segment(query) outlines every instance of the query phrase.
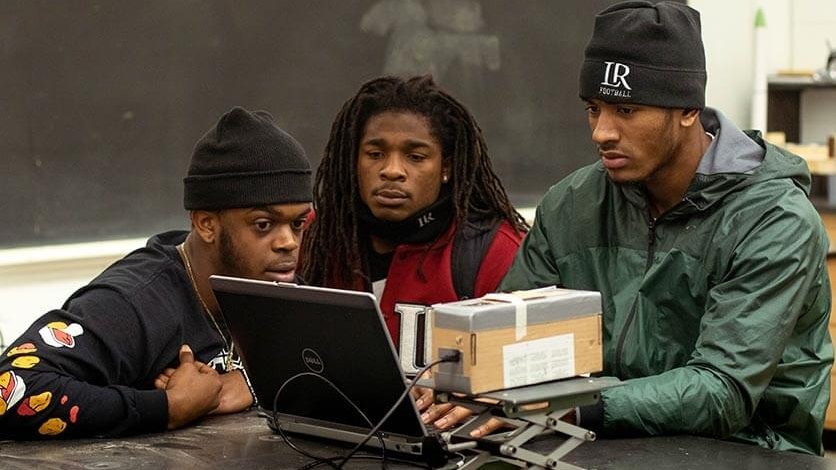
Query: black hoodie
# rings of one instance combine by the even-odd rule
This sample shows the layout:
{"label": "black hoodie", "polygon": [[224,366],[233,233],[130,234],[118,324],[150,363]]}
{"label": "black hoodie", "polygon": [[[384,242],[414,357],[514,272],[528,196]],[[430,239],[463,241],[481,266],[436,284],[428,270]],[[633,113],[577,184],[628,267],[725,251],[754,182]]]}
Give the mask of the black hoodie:
{"label": "black hoodie", "polygon": [[166,368],[178,366],[180,345],[189,344],[199,362],[220,363],[225,352],[222,339],[200,307],[176,247],[189,232],[179,231],[160,234],[149,239],[146,247],[138,249],[109,267],[86,286],[74,293],[60,309],[50,311],[39,319],[0,356],[0,437],[11,439],[64,437],[113,436],[166,430],[168,415],[166,394],[153,386],[154,379]]}

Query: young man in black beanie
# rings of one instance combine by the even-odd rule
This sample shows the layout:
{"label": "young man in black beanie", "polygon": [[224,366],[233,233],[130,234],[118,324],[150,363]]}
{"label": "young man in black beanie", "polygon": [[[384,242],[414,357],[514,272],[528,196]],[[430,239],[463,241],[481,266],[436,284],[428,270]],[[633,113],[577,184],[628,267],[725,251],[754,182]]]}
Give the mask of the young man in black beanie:
{"label": "young man in black beanie", "polygon": [[311,169],[302,147],[289,135],[274,125],[269,113],[233,108],[197,142],[185,182],[184,203],[191,216],[191,231],[171,231],[152,237],[146,245],[117,262],[70,297],[61,309],[50,311],[34,323],[0,358],[0,438],[20,439],[56,437],[113,436],[178,428],[208,413],[228,413],[246,410],[254,401],[209,283],[209,275],[218,274],[281,281],[295,281],[295,268],[303,227],[311,208]]}
{"label": "young man in black beanie", "polygon": [[764,141],[758,131],[741,131],[720,113],[704,106],[705,64],[698,12],[680,3],[625,2],[599,13],[580,74],[580,91],[601,160],[572,174],[552,187],[537,208],[536,221],[500,288],[514,290],[557,284],[570,288],[601,291],[603,303],[604,374],[619,377],[624,385],[603,391],[599,405],[580,409],[580,424],[605,436],[650,435],[687,433],[751,443],[774,449],[821,454],[823,419],[828,403],[832,348],[827,328],[831,299],[825,259],[829,242],[819,216],[807,198],[811,178],[803,160]]}

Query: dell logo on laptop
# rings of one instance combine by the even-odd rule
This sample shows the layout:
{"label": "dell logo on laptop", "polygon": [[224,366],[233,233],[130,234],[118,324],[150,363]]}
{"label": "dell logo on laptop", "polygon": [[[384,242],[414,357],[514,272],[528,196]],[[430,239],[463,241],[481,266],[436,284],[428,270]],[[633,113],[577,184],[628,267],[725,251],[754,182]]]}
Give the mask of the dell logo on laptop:
{"label": "dell logo on laptop", "polygon": [[319,373],[323,372],[324,368],[324,364],[320,356],[313,350],[309,348],[305,348],[302,352],[302,359],[305,366],[311,371],[315,373]]}

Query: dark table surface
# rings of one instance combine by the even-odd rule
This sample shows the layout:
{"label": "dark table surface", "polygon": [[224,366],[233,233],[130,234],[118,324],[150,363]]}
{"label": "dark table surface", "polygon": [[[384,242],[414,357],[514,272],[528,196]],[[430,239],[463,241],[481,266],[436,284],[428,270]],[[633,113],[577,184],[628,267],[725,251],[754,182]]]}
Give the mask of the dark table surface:
{"label": "dark table surface", "polygon": [[[309,462],[308,458],[297,454],[268,429],[264,421],[253,412],[236,415],[208,418],[198,424],[179,431],[120,439],[100,440],[95,439],[31,442],[0,441],[0,468],[38,469],[205,468],[298,468]],[[677,436],[636,439],[601,440],[583,444],[565,457],[564,461],[589,469],[598,469],[755,470],[784,469],[803,470],[836,469],[836,462],[819,457],[772,451],[752,446],[690,436]],[[294,438],[293,442],[307,450],[321,454],[342,454],[346,448],[302,438]],[[352,461],[345,468],[381,468],[378,462]],[[393,464],[389,468],[410,468],[410,466]]]}

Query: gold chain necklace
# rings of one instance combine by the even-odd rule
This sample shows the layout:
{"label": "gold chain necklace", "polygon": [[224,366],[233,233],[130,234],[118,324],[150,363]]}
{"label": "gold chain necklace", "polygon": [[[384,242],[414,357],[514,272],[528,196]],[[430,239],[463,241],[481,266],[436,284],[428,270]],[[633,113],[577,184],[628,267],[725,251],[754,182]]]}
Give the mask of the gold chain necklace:
{"label": "gold chain necklace", "polygon": [[225,371],[230,373],[231,369],[234,346],[234,343],[230,345],[209,307],[202,297],[198,288],[190,260],[183,242],[176,247],[187,269],[187,273],[197,297],[200,303],[209,317],[216,330],[221,337],[227,352],[225,360]]}

